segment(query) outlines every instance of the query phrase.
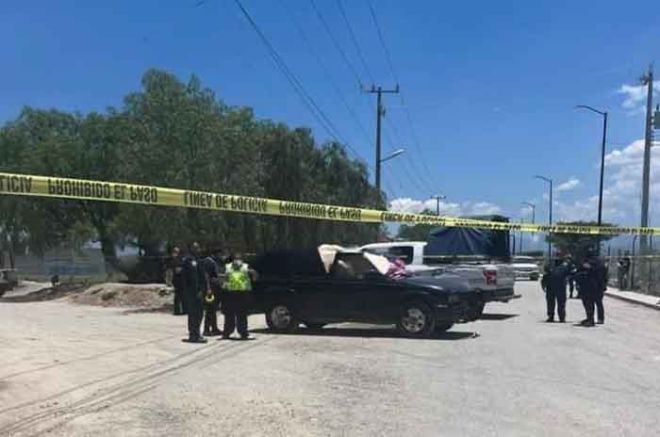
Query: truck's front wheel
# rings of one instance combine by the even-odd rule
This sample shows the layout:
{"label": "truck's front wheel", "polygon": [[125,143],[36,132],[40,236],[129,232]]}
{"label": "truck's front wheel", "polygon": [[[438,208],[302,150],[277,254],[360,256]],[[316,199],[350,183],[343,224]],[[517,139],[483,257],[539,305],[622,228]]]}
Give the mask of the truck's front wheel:
{"label": "truck's front wheel", "polygon": [[401,310],[397,324],[397,328],[401,334],[407,337],[418,338],[425,338],[431,336],[435,328],[436,323],[434,314],[430,306],[422,301],[414,300],[403,304]]}
{"label": "truck's front wheel", "polygon": [[265,314],[267,326],[272,330],[279,332],[290,332],[294,330],[298,327],[299,322],[295,316],[290,306],[285,303],[280,303],[272,306]]}

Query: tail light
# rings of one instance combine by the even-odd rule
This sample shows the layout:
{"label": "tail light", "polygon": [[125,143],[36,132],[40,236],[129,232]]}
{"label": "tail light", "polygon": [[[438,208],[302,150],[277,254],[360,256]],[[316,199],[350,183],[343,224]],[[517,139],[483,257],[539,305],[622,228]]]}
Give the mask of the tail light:
{"label": "tail light", "polygon": [[484,270],[483,272],[486,282],[487,285],[497,285],[497,271],[495,270]]}

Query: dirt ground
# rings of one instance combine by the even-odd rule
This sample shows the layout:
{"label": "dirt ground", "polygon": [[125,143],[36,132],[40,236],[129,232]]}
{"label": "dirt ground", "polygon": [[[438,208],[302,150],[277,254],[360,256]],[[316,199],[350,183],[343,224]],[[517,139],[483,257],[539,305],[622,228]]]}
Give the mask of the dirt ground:
{"label": "dirt ground", "polygon": [[126,307],[138,310],[165,311],[172,309],[173,289],[163,284],[145,284],[103,283],[91,285],[81,283],[65,283],[54,286],[49,283],[23,281],[18,287],[7,292],[0,300],[7,302],[37,302],[64,299],[76,304],[110,307]]}
{"label": "dirt ground", "polygon": [[[245,342],[212,339],[203,345],[185,343],[186,318],[158,312],[136,311],[137,307],[109,307],[75,304],[66,296],[54,300],[22,302],[0,301],[0,435],[5,436],[216,436],[479,436],[656,436],[660,427],[660,378],[659,311],[610,299],[606,300],[607,322],[592,329],[573,326],[584,314],[579,300],[568,303],[568,324],[545,323],[544,296],[537,283],[520,283],[516,290],[524,296],[509,304],[489,304],[481,321],[455,326],[448,332],[426,340],[401,339],[390,327],[341,324],[314,331],[304,330],[286,336],[265,331],[263,315],[250,317],[250,326],[256,340]],[[92,296],[122,288],[107,287]]]}

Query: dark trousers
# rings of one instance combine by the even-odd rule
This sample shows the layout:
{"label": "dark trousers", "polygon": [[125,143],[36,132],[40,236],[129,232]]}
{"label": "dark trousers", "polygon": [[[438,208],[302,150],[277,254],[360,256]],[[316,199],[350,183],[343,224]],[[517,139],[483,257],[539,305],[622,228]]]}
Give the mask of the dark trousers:
{"label": "dark trousers", "polygon": [[212,304],[204,303],[204,335],[216,333],[214,334],[220,333],[217,323],[217,313],[218,305],[214,303]]}
{"label": "dark trousers", "polygon": [[242,337],[247,337],[248,333],[247,310],[248,310],[249,294],[246,292],[234,292],[228,291],[223,293],[222,306],[224,317],[224,325],[223,336],[230,336],[236,328],[238,332]]}
{"label": "dark trousers", "polygon": [[596,306],[597,317],[599,321],[604,321],[605,313],[604,315],[604,310],[603,301],[604,293],[602,292],[598,292],[594,300],[595,308]]}
{"label": "dark trousers", "polygon": [[547,314],[549,318],[554,318],[555,308],[556,303],[557,313],[560,321],[564,321],[566,316],[566,290],[553,290],[549,288],[546,292]]}
{"label": "dark trousers", "polygon": [[[572,300],[573,297],[573,294],[575,290],[575,281],[571,279],[570,278],[568,282],[569,286],[569,296]],[[577,294],[579,298],[579,290]]]}
{"label": "dark trousers", "polygon": [[196,339],[200,337],[200,331],[203,315],[203,304],[200,298],[194,297],[189,297],[187,301],[188,327],[189,339]]}
{"label": "dark trousers", "polygon": [[586,319],[587,321],[592,322],[594,321],[594,308],[595,300],[592,293],[583,291],[581,295],[583,305],[585,309]]}
{"label": "dark trousers", "polygon": [[186,314],[186,305],[184,304],[183,291],[180,286],[174,286],[174,310],[173,308],[174,315],[179,315]]}
{"label": "dark trousers", "polygon": [[599,321],[604,321],[604,315],[603,296],[603,292],[595,292],[591,291],[583,294],[583,299],[582,299],[586,314],[586,319],[591,322],[595,321],[594,320],[594,315],[596,314]]}

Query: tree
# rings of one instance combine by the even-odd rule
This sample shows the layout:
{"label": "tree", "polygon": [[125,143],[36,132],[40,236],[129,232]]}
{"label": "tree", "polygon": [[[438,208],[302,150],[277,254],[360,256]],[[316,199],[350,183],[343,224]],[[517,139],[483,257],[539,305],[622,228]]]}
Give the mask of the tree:
{"label": "tree", "polygon": [[[398,233],[398,238],[405,240],[412,241],[426,241],[430,233],[433,229],[437,227],[436,225],[423,224],[409,225],[403,225],[400,226]],[[432,215],[436,215],[431,210],[425,209],[421,214]]]}
{"label": "tree", "polygon": [[[124,182],[348,206],[384,208],[386,199],[370,184],[366,164],[349,158],[343,145],[335,142],[319,145],[308,128],[293,128],[268,120],[257,120],[249,107],[228,107],[194,76],[184,83],[171,73],[149,69],[143,76],[140,90],[127,94],[121,107],[98,113],[83,114],[25,108],[17,119],[0,128],[0,171]],[[92,239],[100,242],[107,265],[116,266],[116,246],[135,245],[144,256],[160,256],[165,243],[183,244],[194,239],[208,246],[255,252],[277,247],[303,247],[325,242],[360,244],[376,240],[379,228],[377,224],[346,223],[282,217],[270,217],[228,212],[58,199],[22,198],[3,196],[0,200],[0,245],[18,247],[22,245],[40,251],[59,245],[77,245]]]}
{"label": "tree", "polygon": [[[589,248],[597,247],[598,243],[610,240],[615,235],[601,235],[579,234],[565,234],[555,233],[546,236],[546,242],[552,243],[556,250],[563,254],[571,254],[574,259],[581,259],[586,255]],[[589,221],[574,221],[572,222],[558,222],[557,225],[578,226],[597,226],[597,222]],[[615,224],[603,223],[602,226],[616,226]]]}

